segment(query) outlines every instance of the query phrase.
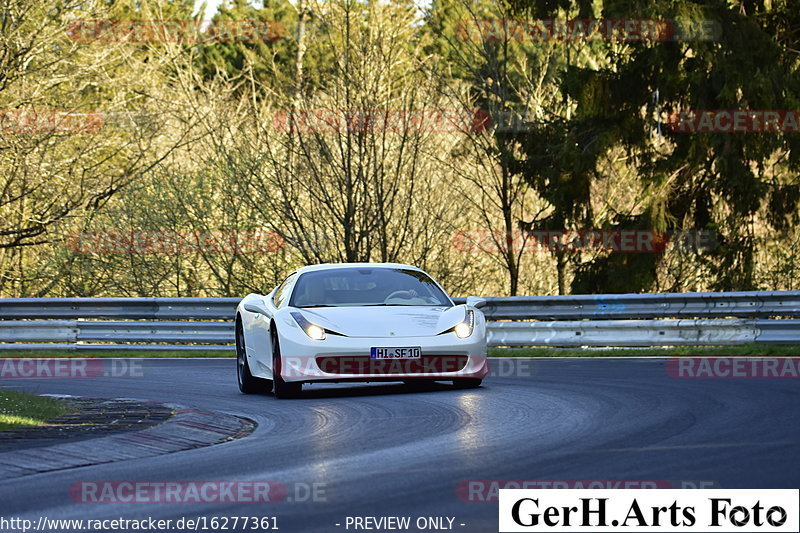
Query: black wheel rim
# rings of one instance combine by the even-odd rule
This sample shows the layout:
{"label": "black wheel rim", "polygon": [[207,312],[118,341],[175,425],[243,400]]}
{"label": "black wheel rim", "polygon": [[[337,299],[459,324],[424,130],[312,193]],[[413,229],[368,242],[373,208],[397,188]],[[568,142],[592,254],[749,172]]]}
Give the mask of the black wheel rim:
{"label": "black wheel rim", "polygon": [[237,329],[236,336],[237,365],[237,376],[240,383],[243,382],[245,366],[244,351],[242,344],[241,338],[241,334]]}
{"label": "black wheel rim", "polygon": [[281,367],[280,369],[281,362],[278,342],[276,336],[272,335],[272,340],[273,367],[273,379],[277,381],[280,377]]}

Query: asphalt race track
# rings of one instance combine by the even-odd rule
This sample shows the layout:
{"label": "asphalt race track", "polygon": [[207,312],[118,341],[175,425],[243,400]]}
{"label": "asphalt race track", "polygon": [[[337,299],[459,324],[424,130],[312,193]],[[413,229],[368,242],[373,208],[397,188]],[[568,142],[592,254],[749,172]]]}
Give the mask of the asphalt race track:
{"label": "asphalt race track", "polygon": [[[479,390],[456,390],[446,384],[421,393],[399,384],[306,385],[302,400],[276,400],[270,395],[241,395],[235,385],[235,360],[145,360],[142,377],[75,379],[4,380],[2,385],[33,392],[154,400],[249,417],[260,425],[250,436],[220,445],[161,456],[34,475],[0,482],[0,498],[5,516],[64,518],[172,518],[204,516],[276,516],[280,532],[345,532],[346,516],[454,517],[453,530],[485,533],[497,530],[497,503],[465,500],[468,493],[456,491],[470,480],[603,480],[658,481],[675,487],[712,486],[723,488],[796,488],[800,483],[800,379],[678,379],[668,376],[663,359],[561,359],[534,360],[506,377],[490,376]],[[147,503],[74,503],[67,491],[73,483],[88,480],[146,481],[237,480],[281,481],[288,489],[288,501],[267,504]],[[312,501],[305,490],[313,484],[325,491]]]}

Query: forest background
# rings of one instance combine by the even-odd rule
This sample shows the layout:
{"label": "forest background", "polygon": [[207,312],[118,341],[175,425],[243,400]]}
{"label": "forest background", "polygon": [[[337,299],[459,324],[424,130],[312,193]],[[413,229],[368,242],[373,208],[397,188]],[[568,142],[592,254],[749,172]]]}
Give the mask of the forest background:
{"label": "forest background", "polygon": [[210,20],[202,21],[189,1],[121,0],[0,0],[0,297],[111,296],[234,296],[268,291],[296,267],[319,262],[380,261],[411,263],[427,270],[454,296],[797,289],[800,204],[800,6],[796,0],[435,0],[423,9],[409,1],[309,0],[227,1]]}

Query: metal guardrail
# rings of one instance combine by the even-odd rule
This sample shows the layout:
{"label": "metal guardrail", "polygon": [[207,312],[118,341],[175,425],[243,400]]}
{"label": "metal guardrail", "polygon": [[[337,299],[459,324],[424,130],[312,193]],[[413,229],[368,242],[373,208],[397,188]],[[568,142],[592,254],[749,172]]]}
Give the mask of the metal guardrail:
{"label": "metal guardrail", "polygon": [[[748,292],[708,293],[666,293],[591,295],[534,296],[487,298],[487,304],[482,310],[490,320],[579,320],[583,319],[598,320],[626,319],[685,318],[725,318],[730,317],[745,318],[800,317],[800,291],[752,291]],[[459,299],[459,303],[463,303],[464,299]]]}
{"label": "metal guardrail", "polygon": [[[557,347],[731,345],[758,343],[781,344],[800,344],[800,291],[543,296],[486,298],[488,304],[482,309],[488,320],[488,341],[490,346],[552,346]],[[232,320],[239,298],[54,298],[50,299],[0,299],[0,350],[37,349],[82,350],[134,349],[231,350],[233,341]]]}
{"label": "metal guardrail", "polygon": [[102,318],[117,319],[180,320],[184,319],[219,320],[231,320],[236,307],[242,298],[14,298],[0,300],[0,320],[19,319],[98,319]]}
{"label": "metal guardrail", "polygon": [[211,344],[229,344],[234,342],[234,334],[231,322],[168,321],[159,322],[141,321],[88,321],[66,320],[36,320],[32,321],[0,321],[0,340],[17,342],[57,342],[62,343],[95,342],[169,343],[178,344],[189,342]]}
{"label": "metal guardrail", "polygon": [[666,319],[662,320],[621,320],[538,322],[519,321],[493,322],[488,329],[488,343],[493,346],[541,346],[580,347],[584,346],[623,347],[724,345],[738,345],[758,343],[779,344],[800,344],[800,320],[732,319]]}

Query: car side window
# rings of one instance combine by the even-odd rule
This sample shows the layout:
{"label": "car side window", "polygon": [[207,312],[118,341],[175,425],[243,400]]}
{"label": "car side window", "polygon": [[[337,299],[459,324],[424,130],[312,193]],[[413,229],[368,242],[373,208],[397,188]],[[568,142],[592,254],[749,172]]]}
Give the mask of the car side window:
{"label": "car side window", "polygon": [[289,290],[293,284],[293,282],[297,276],[295,272],[286,278],[281,284],[275,292],[273,299],[273,303],[276,308],[280,308],[284,302],[285,303],[290,291]]}

